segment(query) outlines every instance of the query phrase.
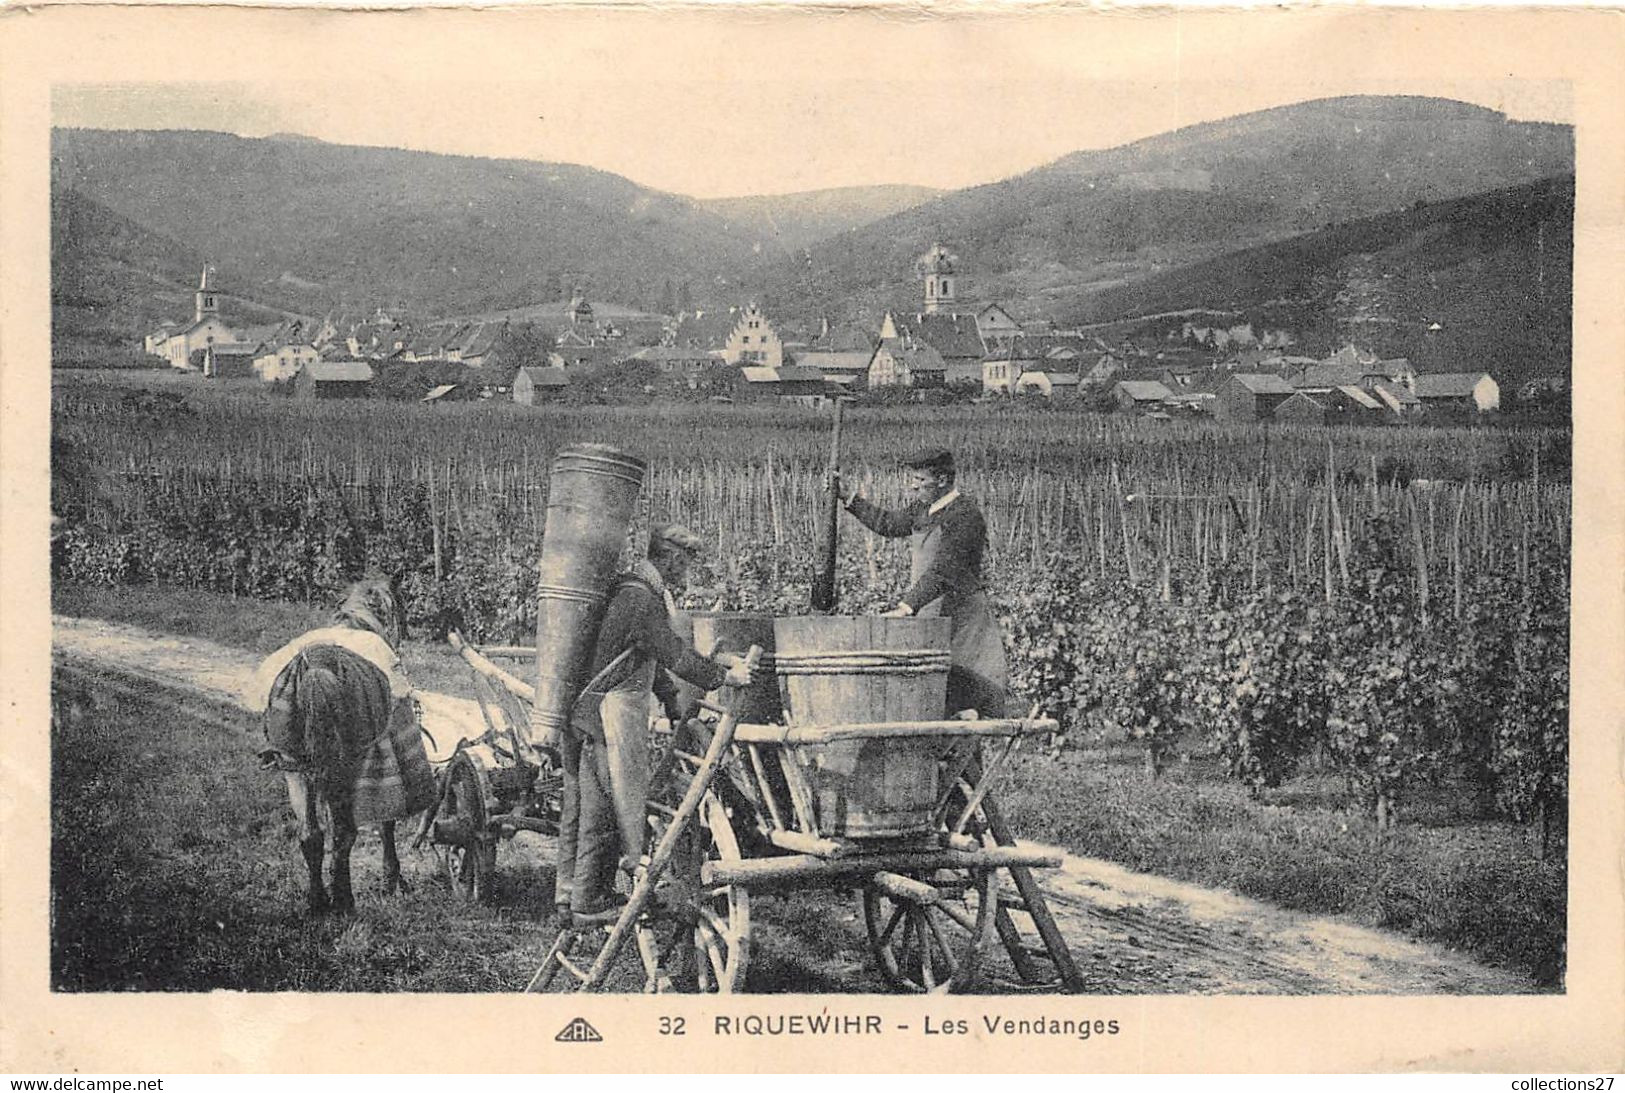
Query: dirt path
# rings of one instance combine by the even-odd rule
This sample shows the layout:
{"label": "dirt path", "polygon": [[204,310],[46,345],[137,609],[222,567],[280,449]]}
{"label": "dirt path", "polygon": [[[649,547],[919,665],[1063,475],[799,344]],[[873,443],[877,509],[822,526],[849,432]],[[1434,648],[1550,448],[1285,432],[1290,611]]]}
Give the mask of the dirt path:
{"label": "dirt path", "polygon": [[[1102,861],[1068,855],[1061,870],[1043,873],[1044,887],[1091,993],[1290,994],[1488,994],[1533,992],[1530,981],[1439,948],[1345,922],[1285,911],[1232,894],[1139,873]],[[240,704],[255,663],[252,654],[200,639],[152,633],[139,628],[97,620],[53,618],[53,651],[92,671],[98,665],[203,697]],[[803,984],[801,989],[875,990],[861,951],[835,954],[823,945],[808,945],[792,920],[801,917],[786,900],[763,904],[756,963],[781,969],[772,979]],[[425,723],[443,754],[460,738],[484,731],[475,702],[429,691],[422,696]],[[837,913],[849,933],[862,931],[850,908]]]}

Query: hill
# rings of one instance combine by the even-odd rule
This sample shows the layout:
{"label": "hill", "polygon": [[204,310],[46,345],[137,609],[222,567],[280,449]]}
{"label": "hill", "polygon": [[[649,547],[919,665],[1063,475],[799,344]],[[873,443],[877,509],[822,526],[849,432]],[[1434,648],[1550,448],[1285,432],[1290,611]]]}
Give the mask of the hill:
{"label": "hill", "polygon": [[1303,352],[1317,356],[1348,340],[1388,357],[1407,356],[1423,371],[1488,370],[1505,384],[1531,375],[1568,372],[1571,350],[1574,177],[1568,176],[1444,202],[1420,203],[1405,211],[1340,224],[1282,242],[1248,249],[1085,296],[1065,314],[1068,324],[1106,323],[1156,332],[1183,325],[1183,319],[1200,311],[1200,321],[1251,321],[1256,328],[1284,328],[1298,335]]}
{"label": "hill", "polygon": [[796,250],[921,204],[939,195],[944,191],[922,186],[880,185],[828,189],[777,195],[703,200],[702,205],[760,239],[763,251],[770,253]]}
{"label": "hill", "polygon": [[111,211],[214,261],[222,284],[280,306],[318,310],[388,304],[431,315],[496,310],[562,297],[579,280],[593,297],[639,307],[656,303],[665,279],[702,286],[726,285],[735,271],[750,262],[756,240],[692,199],[651,190],[612,174],[575,165],[475,158],[284,139],[248,139],[214,132],[59,130],[52,133],[55,178]]}
{"label": "hill", "polygon": [[[54,187],[51,196],[51,293],[53,358],[128,356],[139,338],[162,322],[187,320],[193,313],[193,293],[205,259],[201,253],[113,211],[73,189]],[[222,311],[228,321],[249,324],[277,321],[284,311],[222,293]]]}
{"label": "hill", "polygon": [[1052,316],[1068,310],[1085,293],[1339,222],[1573,172],[1573,134],[1567,126],[1512,121],[1495,111],[1438,98],[1358,97],[1307,102],[1180,129],[1110,150],[1079,152],[1003,182],[955,191],[821,244],[764,272],[764,296],[775,309],[839,310],[915,297],[911,261],[936,241],[947,242],[962,258],[963,287],[982,299],[999,299],[1028,314]]}

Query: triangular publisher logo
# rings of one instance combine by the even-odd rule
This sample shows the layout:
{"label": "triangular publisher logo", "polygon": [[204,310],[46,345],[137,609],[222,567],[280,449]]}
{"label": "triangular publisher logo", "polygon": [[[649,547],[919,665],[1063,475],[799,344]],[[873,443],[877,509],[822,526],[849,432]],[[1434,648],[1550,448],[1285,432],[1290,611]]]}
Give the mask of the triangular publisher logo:
{"label": "triangular publisher logo", "polygon": [[604,1039],[597,1030],[587,1021],[583,1018],[578,1017],[570,1021],[554,1038],[559,1042],[600,1042]]}

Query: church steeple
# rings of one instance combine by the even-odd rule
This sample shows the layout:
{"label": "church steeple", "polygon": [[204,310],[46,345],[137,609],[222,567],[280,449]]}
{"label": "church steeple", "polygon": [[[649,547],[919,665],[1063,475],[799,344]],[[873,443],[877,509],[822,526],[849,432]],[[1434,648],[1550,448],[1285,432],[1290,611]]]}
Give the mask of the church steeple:
{"label": "church steeple", "polygon": [[218,316],[218,297],[213,284],[214,268],[206,263],[203,268],[198,287],[195,293],[194,322],[199,322],[208,317]]}
{"label": "church steeple", "polygon": [[917,261],[917,269],[924,282],[924,294],[925,313],[930,314],[952,310],[955,302],[955,275],[957,259],[939,242]]}
{"label": "church steeple", "polygon": [[582,288],[578,286],[574,288],[569,306],[569,318],[573,328],[590,327],[594,324],[594,315],[593,310]]}

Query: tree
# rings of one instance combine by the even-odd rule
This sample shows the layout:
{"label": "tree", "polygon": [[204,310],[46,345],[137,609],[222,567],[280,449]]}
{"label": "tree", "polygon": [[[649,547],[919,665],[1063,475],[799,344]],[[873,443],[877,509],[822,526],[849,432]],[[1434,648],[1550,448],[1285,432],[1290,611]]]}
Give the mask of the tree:
{"label": "tree", "polygon": [[676,300],[671,280],[668,278],[664,281],[660,296],[658,308],[660,314],[669,316],[674,313],[676,306]]}
{"label": "tree", "polygon": [[679,313],[686,314],[693,313],[693,303],[689,281],[685,280],[679,285],[676,306]]}
{"label": "tree", "polygon": [[511,363],[515,368],[546,365],[548,356],[556,346],[553,334],[534,324],[527,323],[510,326],[502,356],[505,363]]}

